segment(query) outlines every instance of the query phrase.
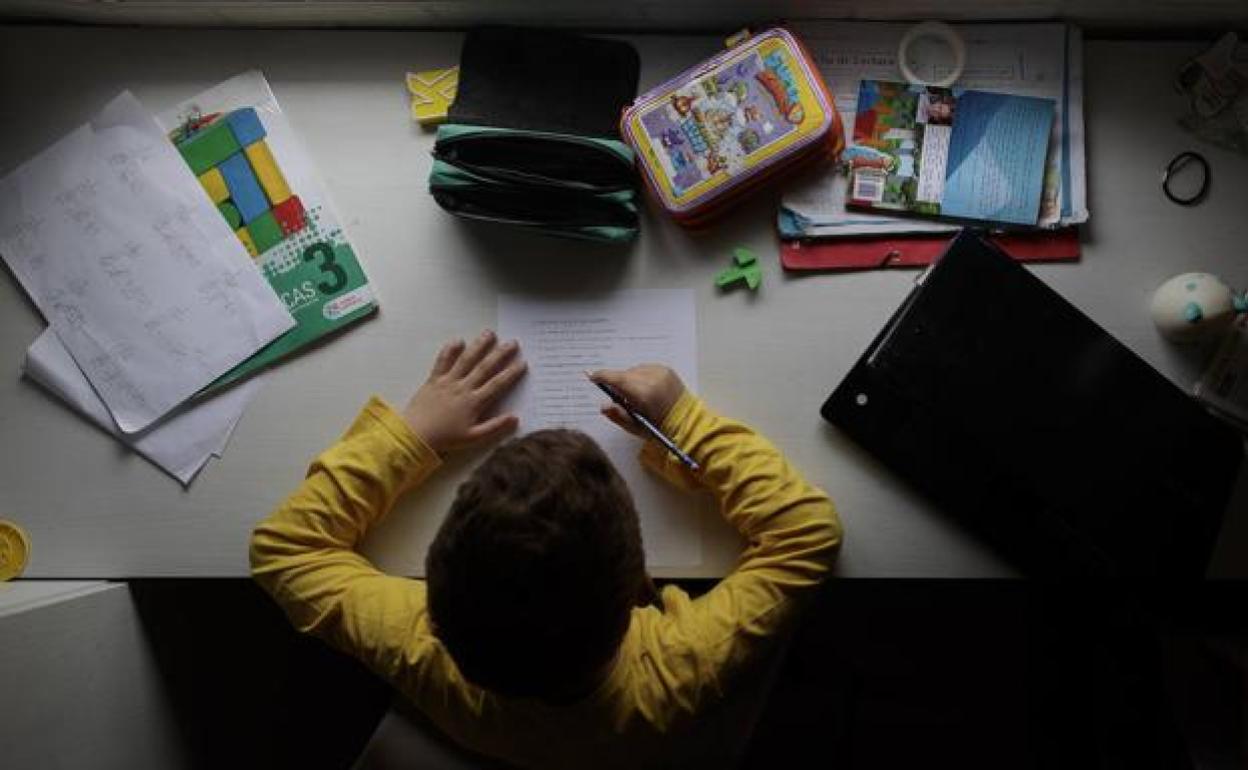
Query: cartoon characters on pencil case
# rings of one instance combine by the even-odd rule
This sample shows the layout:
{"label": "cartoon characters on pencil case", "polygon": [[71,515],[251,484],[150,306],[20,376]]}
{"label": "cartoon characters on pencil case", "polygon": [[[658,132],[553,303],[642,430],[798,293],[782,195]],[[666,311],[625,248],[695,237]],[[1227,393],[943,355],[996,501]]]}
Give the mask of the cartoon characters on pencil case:
{"label": "cartoon characters on pencil case", "polygon": [[739,132],[737,136],[737,140],[740,145],[743,152],[748,155],[758,149],[761,145],[761,138],[758,132],[751,128],[746,128]]}
{"label": "cartoon characters on pencil case", "polygon": [[763,60],[765,69],[758,73],[755,77],[775,102],[780,113],[789,122],[795,125],[800,124],[804,119],[804,110],[801,103],[799,90],[791,69],[779,51],[768,54]]}
{"label": "cartoon characters on pencil case", "polygon": [[786,89],[782,80],[773,71],[767,70],[757,74],[755,77],[775,102],[779,111],[787,121],[793,124],[800,124],[804,118],[804,111],[800,101],[794,101]]}
{"label": "cartoon characters on pencil case", "polygon": [[643,116],[643,123],[652,138],[656,160],[665,168],[673,189],[678,195],[701,182],[722,173],[731,174],[745,166],[749,157],[795,129],[795,123],[804,120],[799,91],[790,69],[791,61],[779,55],[764,56],[754,53],[725,68],[699,77],[666,96],[664,102]]}
{"label": "cartoon characters on pencil case", "polygon": [[709,78],[698,86],[703,91],[701,95],[673,94],[670,105],[680,118],[679,131],[669,129],[660,134],[660,143],[667,151],[674,167],[683,168],[701,158],[705,165],[707,174],[713,175],[739,162],[762,145],[762,133],[768,126],[758,126],[764,116],[756,106],[745,102],[750,94],[746,81],[710,86],[714,81]]}

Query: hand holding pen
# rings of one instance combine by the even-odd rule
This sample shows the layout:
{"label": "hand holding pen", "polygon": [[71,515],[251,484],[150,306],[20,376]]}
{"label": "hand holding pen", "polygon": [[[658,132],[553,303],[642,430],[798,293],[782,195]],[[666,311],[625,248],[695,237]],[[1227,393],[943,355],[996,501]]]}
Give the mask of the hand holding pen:
{"label": "hand holding pen", "polygon": [[612,403],[602,408],[603,414],[623,429],[641,437],[652,439],[663,446],[694,472],[700,469],[700,465],[674,443],[658,426],[684,392],[685,386],[676,373],[666,366],[645,364],[625,370],[603,370],[586,373],[590,380],[610,398]]}

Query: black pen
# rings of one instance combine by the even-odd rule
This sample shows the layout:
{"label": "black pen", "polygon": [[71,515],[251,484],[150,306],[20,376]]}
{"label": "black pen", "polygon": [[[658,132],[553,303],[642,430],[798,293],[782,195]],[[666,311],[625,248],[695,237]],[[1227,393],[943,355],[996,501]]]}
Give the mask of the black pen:
{"label": "black pen", "polygon": [[611,401],[625,411],[634,422],[647,432],[690,469],[695,472],[700,470],[700,465],[687,454],[677,447],[675,443],[643,415],[636,411],[624,396],[612,386],[594,379],[589,371],[585,371],[586,376],[611,399]]}

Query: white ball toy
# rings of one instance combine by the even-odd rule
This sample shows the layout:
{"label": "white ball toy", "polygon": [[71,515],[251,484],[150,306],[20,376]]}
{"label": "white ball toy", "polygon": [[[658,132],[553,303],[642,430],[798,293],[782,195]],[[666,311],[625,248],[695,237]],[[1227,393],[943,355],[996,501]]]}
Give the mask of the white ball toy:
{"label": "white ball toy", "polygon": [[1236,313],[1248,310],[1248,298],[1237,294],[1215,276],[1204,273],[1186,273],[1174,277],[1162,284],[1154,293],[1151,305],[1151,316],[1160,333],[1169,340],[1176,342],[1193,342],[1208,338],[1225,329],[1234,319]]}

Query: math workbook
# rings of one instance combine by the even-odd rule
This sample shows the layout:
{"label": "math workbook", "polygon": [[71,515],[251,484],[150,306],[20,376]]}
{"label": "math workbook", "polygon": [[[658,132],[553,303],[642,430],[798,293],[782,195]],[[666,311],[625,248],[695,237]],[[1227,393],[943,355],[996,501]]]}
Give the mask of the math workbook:
{"label": "math workbook", "polygon": [[1037,225],[1055,107],[1052,99],[870,80],[863,80],[860,88],[851,144],[843,155],[850,172],[847,206],[903,212],[1018,225]]}
{"label": "math workbook", "polygon": [[262,73],[253,70],[230,79],[170,109],[156,118],[203,188],[296,321],[297,326],[213,383],[217,387],[236,381],[375,311],[377,304],[367,278],[305,150],[293,132]]}

